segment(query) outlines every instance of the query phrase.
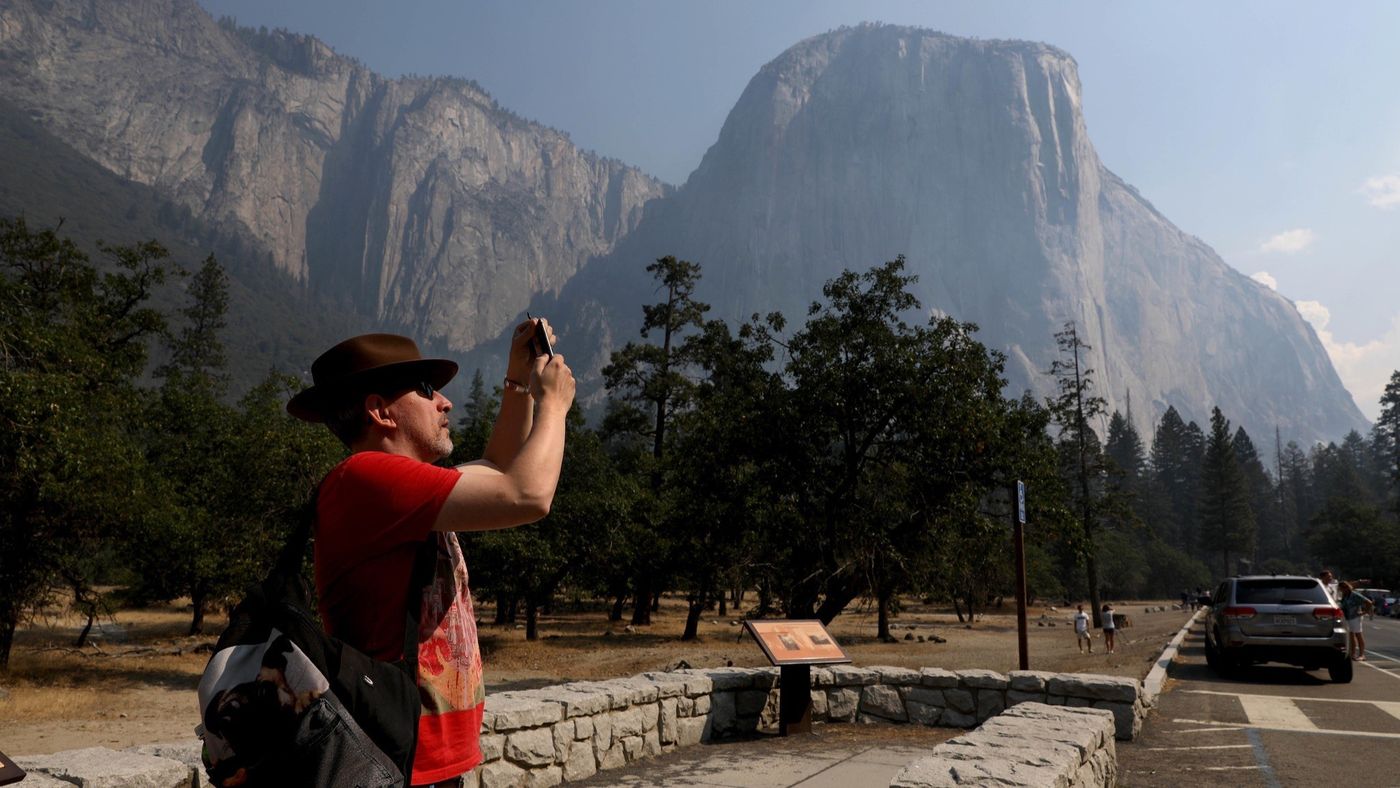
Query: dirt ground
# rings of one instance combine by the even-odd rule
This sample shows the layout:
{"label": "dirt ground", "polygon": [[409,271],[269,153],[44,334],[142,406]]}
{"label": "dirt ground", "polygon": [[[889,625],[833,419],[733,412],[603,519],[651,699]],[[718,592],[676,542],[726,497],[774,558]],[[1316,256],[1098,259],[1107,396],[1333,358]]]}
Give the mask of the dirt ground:
{"label": "dirt ground", "polygon": [[[189,609],[178,602],[164,607],[122,611],[101,626],[93,643],[82,649],[71,648],[83,621],[60,615],[18,633],[8,674],[0,674],[0,749],[12,755],[40,754],[89,746],[119,747],[191,738],[199,716],[194,690],[224,619],[213,614],[205,619],[206,636],[186,637]],[[768,664],[759,647],[742,633],[737,617],[707,616],[702,623],[699,642],[681,642],[685,607],[682,599],[665,598],[650,627],[609,626],[602,609],[575,610],[566,604],[540,621],[540,640],[526,642],[523,627],[480,625],[489,696],[492,691],[541,686],[565,681],[602,679],[676,667],[682,660],[691,667],[756,666]],[[894,644],[877,642],[875,611],[853,605],[828,627],[855,664],[1011,670],[1019,667],[1014,604],[988,613],[968,629],[948,608],[924,606],[908,599],[893,625]],[[1118,611],[1130,615],[1133,626],[1120,631],[1117,654],[1105,655],[1101,633],[1095,632],[1093,655],[1078,653],[1069,619],[1073,608],[1031,607],[1028,637],[1031,668],[1041,670],[1103,673],[1144,677],[1163,647],[1187,617],[1181,612],[1144,613],[1144,607],[1162,602],[1115,602]],[[492,619],[493,610],[486,604],[477,610],[484,623]],[[1042,615],[1055,626],[1037,626]]]}

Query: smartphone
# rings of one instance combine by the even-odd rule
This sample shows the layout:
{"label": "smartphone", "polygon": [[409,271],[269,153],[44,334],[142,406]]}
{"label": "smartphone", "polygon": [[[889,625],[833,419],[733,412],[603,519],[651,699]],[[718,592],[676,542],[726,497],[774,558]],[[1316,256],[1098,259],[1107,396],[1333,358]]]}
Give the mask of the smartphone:
{"label": "smartphone", "polygon": [[[555,355],[545,329],[543,323],[536,323],[534,327],[534,336],[532,340],[532,347],[535,356],[545,355],[552,359]],[[534,319],[527,310],[527,319]]]}

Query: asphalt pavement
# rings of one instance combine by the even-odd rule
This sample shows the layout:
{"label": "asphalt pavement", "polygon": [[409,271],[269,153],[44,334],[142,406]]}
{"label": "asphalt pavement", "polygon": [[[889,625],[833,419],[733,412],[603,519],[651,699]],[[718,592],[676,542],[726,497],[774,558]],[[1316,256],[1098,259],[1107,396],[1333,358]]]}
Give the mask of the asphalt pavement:
{"label": "asphalt pavement", "polygon": [[1229,679],[1221,678],[1205,665],[1202,622],[1195,623],[1170,670],[1166,689],[1137,742],[1118,744],[1121,786],[1320,786],[1341,785],[1351,787],[1400,786],[1400,620],[1378,618],[1366,621],[1367,660],[1355,663],[1354,680],[1346,685],[1331,682],[1325,669],[1312,672],[1277,664],[1254,666]]}

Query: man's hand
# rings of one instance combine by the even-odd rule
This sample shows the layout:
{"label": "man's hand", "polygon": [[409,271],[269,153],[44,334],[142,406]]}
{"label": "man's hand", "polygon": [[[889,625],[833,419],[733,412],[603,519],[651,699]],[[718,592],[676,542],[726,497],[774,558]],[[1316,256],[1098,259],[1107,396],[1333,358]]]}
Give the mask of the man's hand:
{"label": "man's hand", "polygon": [[565,364],[563,355],[556,353],[552,359],[544,356],[535,359],[530,381],[530,391],[535,400],[542,405],[557,406],[567,411],[574,399],[576,384],[571,369]]}
{"label": "man's hand", "polygon": [[556,340],[555,334],[545,318],[533,318],[518,324],[513,332],[506,377],[512,380],[524,381],[531,377],[535,359],[532,347],[532,341],[536,324],[542,325],[552,345]]}

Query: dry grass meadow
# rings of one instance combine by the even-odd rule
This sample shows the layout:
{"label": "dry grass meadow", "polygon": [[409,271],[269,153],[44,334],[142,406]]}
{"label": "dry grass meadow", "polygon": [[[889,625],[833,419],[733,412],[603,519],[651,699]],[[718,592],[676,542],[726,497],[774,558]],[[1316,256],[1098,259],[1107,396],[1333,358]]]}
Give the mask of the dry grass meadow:
{"label": "dry grass meadow", "polygon": [[[122,611],[103,623],[95,641],[81,650],[71,647],[83,620],[55,613],[19,632],[8,674],[0,674],[0,749],[12,755],[38,754],[91,746],[119,747],[191,738],[198,719],[194,689],[224,620],[219,614],[206,617],[206,636],[187,637],[189,608],[178,602],[166,606]],[[562,603],[553,615],[541,617],[539,641],[526,642],[522,628],[481,624],[481,642],[489,692],[575,680],[602,679],[673,667],[682,660],[692,667],[767,665],[759,646],[744,636],[735,618],[706,617],[698,642],[681,642],[685,605],[681,599],[665,598],[652,626],[629,630],[621,624],[610,626],[602,609],[576,609]],[[854,605],[834,621],[830,629],[856,664],[1008,670],[1018,667],[1014,603],[990,612],[970,628],[958,623],[951,609],[908,601],[894,622],[896,643],[877,642],[875,611]],[[1148,602],[1117,602],[1117,611],[1131,615],[1133,625],[1119,635],[1118,654],[1104,655],[1102,638],[1096,633],[1093,655],[1079,655],[1068,619],[1072,610],[1035,607],[1030,610],[1029,647],[1032,669],[1144,676],[1168,639],[1186,620],[1182,612],[1143,613]],[[488,623],[493,610],[485,604],[477,612]],[[1043,613],[1057,626],[1036,626]]]}

